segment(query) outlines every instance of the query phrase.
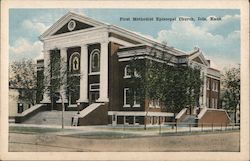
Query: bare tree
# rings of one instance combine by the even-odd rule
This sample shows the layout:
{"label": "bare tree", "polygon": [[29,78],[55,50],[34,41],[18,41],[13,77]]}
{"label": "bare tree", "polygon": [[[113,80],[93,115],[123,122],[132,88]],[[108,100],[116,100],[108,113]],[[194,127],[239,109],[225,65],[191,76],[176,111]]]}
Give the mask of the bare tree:
{"label": "bare tree", "polygon": [[37,87],[37,82],[36,65],[34,61],[30,59],[23,59],[19,61],[15,61],[10,64],[9,71],[9,86],[12,88],[20,89],[23,93],[24,94],[19,95],[19,99],[29,103],[29,104],[34,105],[36,102],[36,94],[37,90],[40,90]]}

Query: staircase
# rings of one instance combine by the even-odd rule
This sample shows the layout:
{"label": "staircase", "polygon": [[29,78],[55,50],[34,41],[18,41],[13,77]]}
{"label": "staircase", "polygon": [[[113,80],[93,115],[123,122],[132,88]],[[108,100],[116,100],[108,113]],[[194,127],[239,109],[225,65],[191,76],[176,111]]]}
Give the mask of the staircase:
{"label": "staircase", "polygon": [[[48,125],[61,125],[62,123],[62,111],[42,111],[40,112],[26,120],[27,121],[25,121],[21,123],[27,124],[31,124]],[[64,111],[64,125],[67,126],[71,126],[72,118],[77,112],[78,111]]]}
{"label": "staircase", "polygon": [[91,125],[104,125],[108,124],[108,108],[107,104],[103,103],[93,103],[87,107],[81,111],[80,110],[79,119],[79,124],[80,126]]}
{"label": "staircase", "polygon": [[81,111],[80,112],[79,118],[80,117],[84,118],[82,117],[84,117],[96,109],[102,105],[104,104],[102,103],[93,103]]}
{"label": "staircase", "polygon": [[196,119],[197,121],[197,117],[194,115],[186,115],[180,122],[179,124],[182,126],[189,126],[190,123],[192,125],[190,126],[195,126],[196,122],[197,123]]}

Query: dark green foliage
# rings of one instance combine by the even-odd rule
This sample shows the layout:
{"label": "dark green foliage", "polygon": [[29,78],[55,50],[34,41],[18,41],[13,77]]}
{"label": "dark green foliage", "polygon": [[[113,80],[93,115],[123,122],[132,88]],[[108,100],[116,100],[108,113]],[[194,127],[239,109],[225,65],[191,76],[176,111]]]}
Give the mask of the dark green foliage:
{"label": "dark green foliage", "polygon": [[185,65],[171,65],[171,59],[161,58],[165,61],[159,62],[147,59],[136,59],[136,53],[134,58],[130,60],[131,71],[137,71],[139,76],[134,75],[134,72],[132,72],[132,78],[130,79],[131,95],[131,99],[133,98],[135,89],[137,94],[139,95],[141,102],[146,98],[150,100],[157,99],[166,106],[169,112],[178,113],[182,109],[186,107],[191,107],[198,106],[198,102],[200,94],[200,90],[202,83],[200,75],[200,69],[193,68],[189,66]]}

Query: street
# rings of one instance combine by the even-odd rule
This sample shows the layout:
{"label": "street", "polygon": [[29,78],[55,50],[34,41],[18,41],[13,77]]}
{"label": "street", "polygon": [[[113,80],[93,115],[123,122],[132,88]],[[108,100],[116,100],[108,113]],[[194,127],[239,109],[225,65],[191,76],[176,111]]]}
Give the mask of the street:
{"label": "street", "polygon": [[240,138],[239,131],[229,132],[214,133],[202,134],[182,135],[178,136],[174,135],[170,136],[162,136],[127,138],[90,138],[66,136],[61,136],[49,134],[29,134],[13,133],[9,133],[9,151],[14,152],[63,152],[61,151],[68,152],[119,152],[175,152],[194,151],[205,152],[209,151],[230,152],[235,152],[239,151],[240,145]]}

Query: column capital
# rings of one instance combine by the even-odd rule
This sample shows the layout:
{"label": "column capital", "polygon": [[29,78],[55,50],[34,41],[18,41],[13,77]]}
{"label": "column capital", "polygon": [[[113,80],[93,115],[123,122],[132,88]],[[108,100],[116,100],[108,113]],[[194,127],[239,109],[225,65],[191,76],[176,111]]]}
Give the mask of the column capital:
{"label": "column capital", "polygon": [[100,42],[101,45],[106,45],[107,44],[108,46],[109,41],[104,41],[106,40]]}
{"label": "column capital", "polygon": [[88,44],[80,44],[80,47],[88,47]]}
{"label": "column capital", "polygon": [[67,50],[69,48],[67,47],[63,47],[59,48],[59,50]]}

